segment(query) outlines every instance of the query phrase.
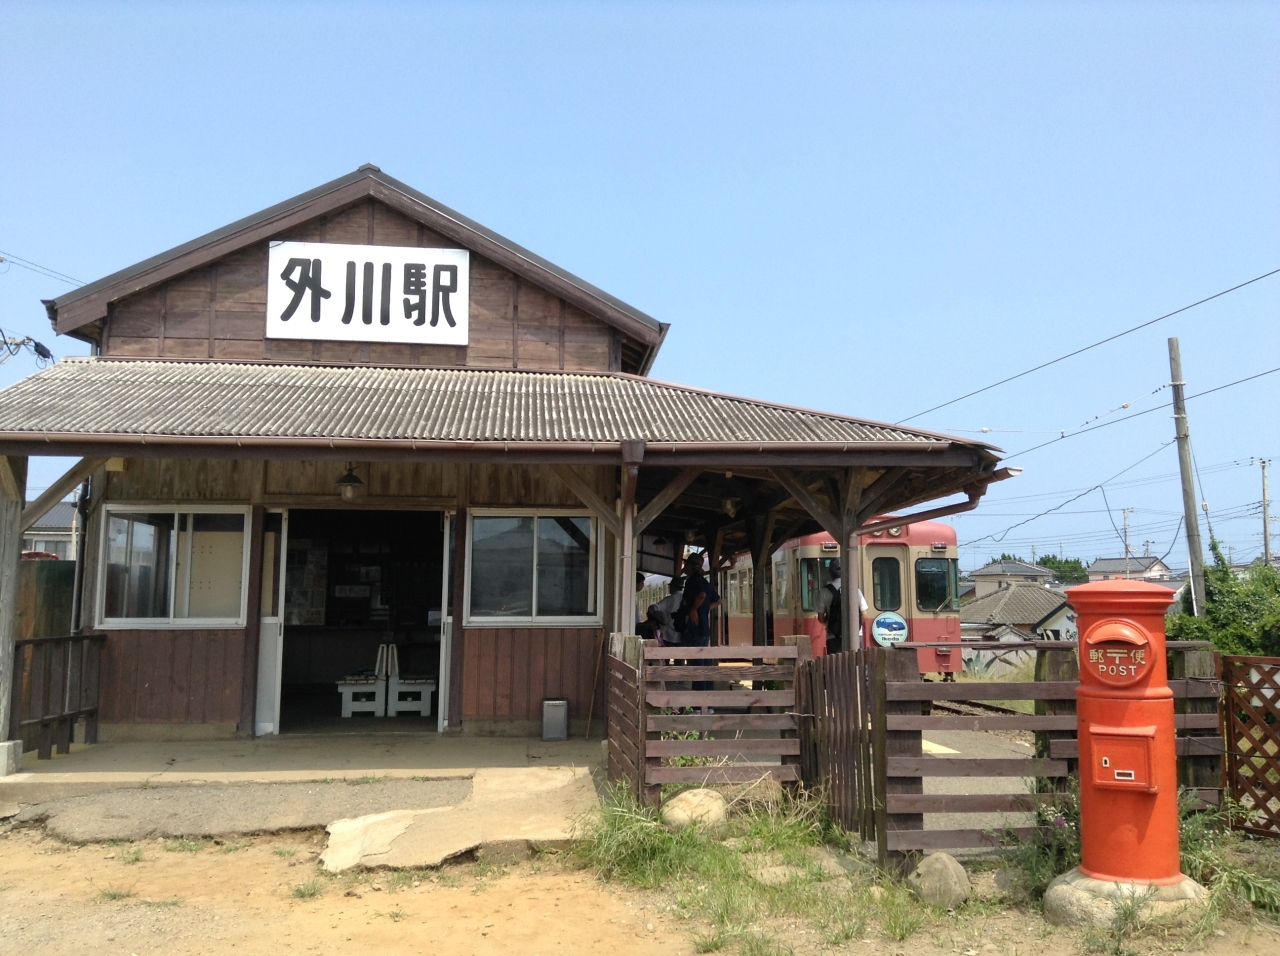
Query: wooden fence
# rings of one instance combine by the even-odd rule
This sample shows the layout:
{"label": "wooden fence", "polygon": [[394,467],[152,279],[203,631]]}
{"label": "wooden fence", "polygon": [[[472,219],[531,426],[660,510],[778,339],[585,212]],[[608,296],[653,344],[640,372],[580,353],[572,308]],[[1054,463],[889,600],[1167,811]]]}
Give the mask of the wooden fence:
{"label": "wooden fence", "polygon": [[34,744],[40,759],[51,759],[55,746],[58,753],[69,753],[76,721],[85,720],[84,743],[97,743],[99,670],[103,635],[74,637],[46,637],[16,640],[11,707],[10,739],[24,739],[24,750]]}
{"label": "wooden fence", "polygon": [[1232,797],[1246,809],[1257,812],[1259,819],[1249,821],[1243,828],[1259,835],[1280,837],[1280,657],[1226,656],[1223,660],[1224,702],[1227,749],[1227,777]]}
{"label": "wooden fence", "polygon": [[[608,772],[611,779],[633,789],[640,799],[654,805],[660,802],[663,783],[750,783],[767,777],[784,783],[801,780],[799,726],[796,714],[796,665],[799,652],[796,647],[661,647],[647,640],[639,650],[636,668],[612,654],[609,661],[609,719]],[[692,689],[691,683],[710,683],[710,689]]]}
{"label": "wooden fence", "polygon": [[859,649],[801,661],[797,669],[797,713],[800,719],[801,769],[804,784],[825,800],[832,818],[848,831],[859,833],[863,839],[873,839],[875,820],[870,707],[872,695],[870,677],[874,651]]}
{"label": "wooden fence", "polygon": [[[1009,831],[1030,838],[1038,832],[1034,825],[1006,825],[946,829],[925,827],[924,814],[1026,813],[1054,799],[1055,782],[1076,772],[1075,645],[1062,642],[1036,642],[1039,655],[1058,658],[1053,668],[1062,679],[1025,682],[927,682],[920,680],[915,655],[910,650],[878,649],[876,655],[873,745],[876,786],[876,835],[881,862],[892,868],[906,869],[908,854],[921,851],[994,845]],[[1223,738],[1201,735],[1218,731],[1217,700],[1220,686],[1214,679],[1170,679],[1175,705],[1209,699],[1214,704],[1212,713],[1198,713],[1176,706],[1177,750],[1183,758],[1221,760]],[[959,757],[926,755],[922,744],[927,731],[1030,731],[1036,733],[1036,752],[1025,757]],[[1037,701],[1036,713],[934,713],[933,703],[994,701]],[[930,778],[1010,779],[1005,792],[947,793],[925,786]],[[1218,802],[1220,791],[1206,786],[1197,792],[1205,802]],[[1202,645],[1187,643],[1169,648],[1172,655],[1201,650]],[[1028,780],[1044,784],[1029,791]]]}

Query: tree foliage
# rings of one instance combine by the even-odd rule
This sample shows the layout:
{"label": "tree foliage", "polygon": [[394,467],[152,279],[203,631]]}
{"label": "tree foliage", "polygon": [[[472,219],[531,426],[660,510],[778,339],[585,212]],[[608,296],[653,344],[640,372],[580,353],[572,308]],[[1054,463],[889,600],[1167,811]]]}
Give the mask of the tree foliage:
{"label": "tree foliage", "polygon": [[1047,555],[1037,560],[1038,565],[1054,572],[1055,578],[1061,583],[1083,583],[1088,581],[1088,573],[1080,558],[1065,558],[1054,555]]}
{"label": "tree foliage", "polygon": [[1214,560],[1205,570],[1206,613],[1203,619],[1191,615],[1190,589],[1185,593],[1182,612],[1168,617],[1165,630],[1171,640],[1211,640],[1222,652],[1241,655],[1280,656],[1280,573],[1273,567],[1258,562],[1239,576],[1230,567],[1217,541],[1209,543]]}

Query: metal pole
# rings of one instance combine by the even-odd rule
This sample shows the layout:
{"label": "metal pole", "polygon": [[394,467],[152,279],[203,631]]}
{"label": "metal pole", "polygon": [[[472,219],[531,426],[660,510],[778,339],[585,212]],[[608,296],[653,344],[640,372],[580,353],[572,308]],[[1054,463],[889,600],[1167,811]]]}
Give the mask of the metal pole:
{"label": "metal pole", "polygon": [[82,620],[83,615],[82,602],[86,556],[87,526],[90,503],[91,487],[90,479],[86,479],[82,484],[77,497],[74,521],[79,533],[75,536],[74,553],[73,587],[70,624],[70,633],[74,636],[80,635],[83,629]]}
{"label": "metal pole", "polygon": [[1168,339],[1169,356],[1173,394],[1175,432],[1179,461],[1190,568],[1194,614],[1198,617],[1205,617],[1205,595],[1203,553],[1193,483],[1188,423],[1185,406],[1185,384],[1183,380],[1179,342],[1175,336]]}

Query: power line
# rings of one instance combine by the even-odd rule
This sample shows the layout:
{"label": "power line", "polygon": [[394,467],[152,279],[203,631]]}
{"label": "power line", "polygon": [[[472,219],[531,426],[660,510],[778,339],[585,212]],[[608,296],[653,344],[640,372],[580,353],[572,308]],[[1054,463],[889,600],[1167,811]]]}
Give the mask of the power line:
{"label": "power line", "polygon": [[1155,450],[1123,469],[1104,481],[1097,484],[1049,509],[1015,524],[999,532],[975,539],[965,544],[973,544],[979,541],[990,539],[997,542],[1003,541],[1008,532],[1056,511],[1094,491],[1153,457],[1165,448],[1173,444],[1172,440],[1161,445]]}
{"label": "power line", "polygon": [[83,281],[59,272],[50,268],[14,255],[0,249],[0,262],[9,262],[27,270],[77,286],[85,285]]}
{"label": "power line", "polygon": [[[1005,457],[1005,461],[1039,449],[1063,440],[1126,421],[1172,406],[1172,401],[1152,408],[1063,435],[1035,446],[1021,450]],[[1242,384],[1280,371],[1280,366],[1185,397],[1186,401]]]}
{"label": "power line", "polygon": [[1280,269],[1275,269],[1146,322],[1140,324],[1046,362],[910,416],[895,423],[900,425],[1018,379],[1066,360],[1172,317],[1274,275],[1280,273]]}

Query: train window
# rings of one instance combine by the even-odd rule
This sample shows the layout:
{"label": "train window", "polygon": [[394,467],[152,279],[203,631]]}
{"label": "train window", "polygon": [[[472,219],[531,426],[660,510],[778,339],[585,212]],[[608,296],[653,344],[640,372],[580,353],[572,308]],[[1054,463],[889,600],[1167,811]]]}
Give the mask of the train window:
{"label": "train window", "polygon": [[789,592],[786,559],[781,557],[774,560],[773,567],[774,607],[781,612],[789,610],[790,597]]}
{"label": "train window", "polygon": [[819,593],[832,579],[830,569],[832,563],[837,558],[802,558],[800,562],[800,592],[801,610],[809,612],[815,612]]}
{"label": "train window", "polygon": [[877,557],[872,562],[872,583],[874,607],[879,611],[897,611],[901,605],[901,571],[899,559],[892,557]]}
{"label": "train window", "polygon": [[953,570],[953,561],[943,558],[922,558],[916,560],[916,588],[917,608],[923,611],[935,612],[947,607],[956,608],[956,589],[952,586]]}

